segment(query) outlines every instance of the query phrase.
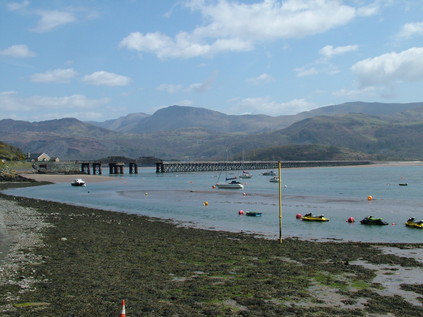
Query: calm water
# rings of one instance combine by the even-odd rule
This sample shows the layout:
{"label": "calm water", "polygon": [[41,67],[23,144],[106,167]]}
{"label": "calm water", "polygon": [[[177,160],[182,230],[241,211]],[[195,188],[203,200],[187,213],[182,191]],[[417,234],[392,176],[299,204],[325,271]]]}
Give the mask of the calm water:
{"label": "calm water", "polygon": [[[287,169],[282,169],[283,195],[282,211],[283,215],[283,236],[294,236],[306,239],[340,239],[348,241],[393,242],[423,242],[423,230],[407,228],[403,223],[410,217],[423,218],[423,166],[368,166],[364,167],[346,167]],[[156,174],[153,168],[142,168],[139,175],[125,175],[115,176],[117,181],[89,184],[83,188],[71,187],[68,183],[20,189],[8,190],[11,194],[88,206],[174,220],[179,223],[209,229],[250,232],[277,239],[279,234],[278,184],[269,182],[270,177],[261,175],[261,170],[250,171],[254,175],[252,179],[246,179],[245,190],[232,190],[212,189],[218,178],[217,172]],[[297,220],[295,215],[299,213],[304,214],[309,212],[331,218],[329,223],[311,223]],[[384,218],[390,225],[378,227],[360,225],[359,220],[368,215]],[[263,217],[249,217],[237,215],[240,209],[247,211],[259,211],[263,213]],[[349,225],[346,221],[348,217],[355,217],[356,223]],[[372,201],[366,200],[369,195],[373,197]],[[409,186],[398,186],[406,182]]]}

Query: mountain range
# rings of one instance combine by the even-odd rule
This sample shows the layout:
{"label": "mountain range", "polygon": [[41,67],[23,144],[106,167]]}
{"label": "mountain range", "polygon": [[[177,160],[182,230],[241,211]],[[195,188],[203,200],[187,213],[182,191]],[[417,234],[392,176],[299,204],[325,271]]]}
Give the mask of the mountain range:
{"label": "mountain range", "polygon": [[197,107],[171,106],[157,111],[151,115],[140,113],[131,114],[117,119],[103,122],[84,122],[71,118],[67,118],[37,122],[18,121],[10,119],[0,120],[0,140],[21,149],[25,152],[42,152],[65,159],[97,159],[107,156],[124,156],[134,158],[145,156],[152,156],[167,160],[205,160],[230,159],[260,160],[319,159],[367,159],[390,160],[423,160],[423,102],[413,103],[380,103],[352,102],[323,107],[293,115],[280,116],[254,115],[229,115],[219,112]]}

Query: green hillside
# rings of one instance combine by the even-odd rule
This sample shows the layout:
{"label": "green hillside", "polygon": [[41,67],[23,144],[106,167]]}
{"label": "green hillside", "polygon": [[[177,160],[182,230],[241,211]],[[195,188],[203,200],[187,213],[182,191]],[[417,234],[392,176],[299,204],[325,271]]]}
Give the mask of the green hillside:
{"label": "green hillside", "polygon": [[[257,161],[275,160],[290,161],[308,161],[317,160],[321,161],[330,160],[371,160],[373,156],[359,152],[357,152],[344,148],[315,144],[313,145],[288,145],[266,148],[262,148],[242,154],[250,160]],[[234,158],[237,160],[241,160],[242,156],[238,155]]]}
{"label": "green hillside", "polygon": [[25,159],[26,155],[19,149],[13,146],[7,144],[0,141],[0,159],[11,161],[21,160]]}

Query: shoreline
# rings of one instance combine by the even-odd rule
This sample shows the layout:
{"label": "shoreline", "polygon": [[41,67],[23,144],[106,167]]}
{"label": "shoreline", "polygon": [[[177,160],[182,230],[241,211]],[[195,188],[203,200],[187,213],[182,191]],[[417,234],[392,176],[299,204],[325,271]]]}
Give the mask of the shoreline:
{"label": "shoreline", "polygon": [[[327,315],[348,316],[385,315],[388,311],[394,316],[420,316],[423,312],[423,286],[410,280],[406,272],[423,271],[423,244],[394,244],[338,242],[316,242],[287,238],[282,244],[247,234],[180,227],[167,221],[147,217],[0,194],[0,211],[6,221],[7,230],[12,230],[14,235],[12,252],[28,259],[22,262],[19,256],[12,256],[8,261],[16,260],[9,271],[2,265],[0,276],[4,279],[5,271],[10,273],[1,289],[8,296],[0,301],[0,311],[5,316],[34,316],[73,315],[118,315],[120,299],[126,299],[128,313],[146,316],[204,316],[260,316],[270,313],[293,316],[323,312]],[[389,288],[392,272],[406,287]]]}

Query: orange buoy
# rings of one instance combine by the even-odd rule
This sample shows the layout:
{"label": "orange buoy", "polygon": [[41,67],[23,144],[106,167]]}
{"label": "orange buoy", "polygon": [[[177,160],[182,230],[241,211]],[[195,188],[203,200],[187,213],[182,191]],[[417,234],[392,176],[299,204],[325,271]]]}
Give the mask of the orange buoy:
{"label": "orange buoy", "polygon": [[367,198],[369,202],[370,201],[374,199],[373,198],[370,194]]}
{"label": "orange buoy", "polygon": [[215,189],[217,187],[214,185],[213,184],[212,189]]}
{"label": "orange buoy", "polygon": [[346,222],[350,223],[354,223],[355,221],[355,219],[353,217],[349,217]]}
{"label": "orange buoy", "polygon": [[297,214],[296,217],[296,219],[302,219],[302,214]]}

